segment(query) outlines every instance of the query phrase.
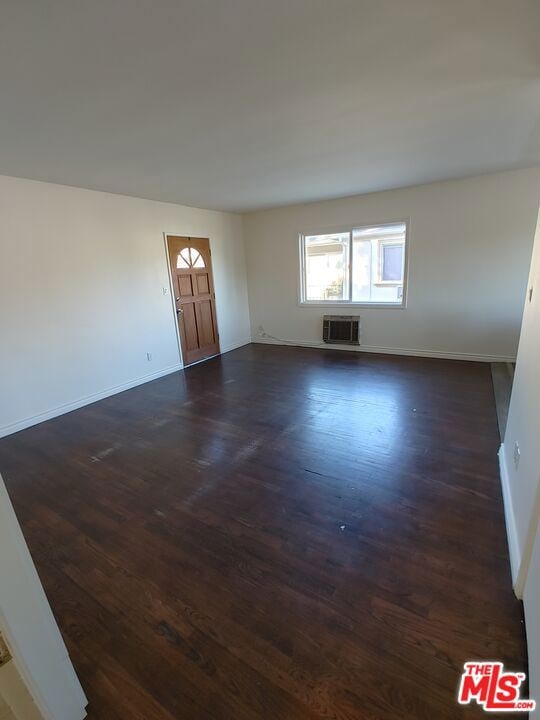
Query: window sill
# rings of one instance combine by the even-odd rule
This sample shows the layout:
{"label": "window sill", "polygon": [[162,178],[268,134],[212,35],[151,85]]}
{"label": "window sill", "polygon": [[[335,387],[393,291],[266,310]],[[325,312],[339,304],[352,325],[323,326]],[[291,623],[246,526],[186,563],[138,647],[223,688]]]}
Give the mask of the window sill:
{"label": "window sill", "polygon": [[316,301],[312,302],[308,301],[302,301],[298,302],[298,307],[303,307],[350,308],[395,309],[406,309],[406,302],[393,303],[357,302],[335,301]]}

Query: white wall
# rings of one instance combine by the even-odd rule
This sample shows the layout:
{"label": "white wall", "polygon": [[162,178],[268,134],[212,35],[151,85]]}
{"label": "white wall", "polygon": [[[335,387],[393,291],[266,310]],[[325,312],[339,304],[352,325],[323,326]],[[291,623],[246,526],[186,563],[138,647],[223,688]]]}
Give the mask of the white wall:
{"label": "white wall", "polygon": [[[540,215],[527,288],[533,289],[532,298],[526,293],[523,322],[507,425],[503,444],[501,448],[501,469],[513,575],[517,594],[521,595],[526,576],[540,510],[540,308]],[[519,446],[520,454],[517,466],[514,460],[514,449],[517,442]]]}
{"label": "white wall", "polygon": [[540,533],[537,533],[524,593],[524,603],[527,637],[529,668],[529,697],[537,701],[537,707],[534,713],[530,714],[529,720],[540,720],[540,605],[539,601],[540,595]]}
{"label": "white wall", "polygon": [[[410,219],[408,307],[404,309],[361,308],[363,349],[382,350],[485,359],[514,359],[517,348],[525,287],[540,187],[540,168],[454,181],[438,183],[323,202],[293,206],[248,214],[244,220],[252,336],[256,341],[260,325],[268,335],[299,343],[318,343],[321,338],[321,318],[328,308],[298,306],[298,233],[313,232],[351,225]],[[355,311],[343,306],[336,311],[345,314]]]}
{"label": "white wall", "polygon": [[[540,509],[540,269],[540,217],[539,213],[525,301],[522,326],[512,393],[505,436],[500,452],[501,479],[503,488],[506,521],[514,586],[517,596],[523,597],[524,603],[529,661],[530,697],[537,699],[538,707],[530,718],[540,718],[540,529],[539,525]],[[516,463],[514,451],[517,442],[520,450],[519,458]]]}
{"label": "white wall", "polygon": [[[211,242],[219,332],[222,352],[249,341],[250,331],[241,216],[0,176],[0,436],[107,394],[180,367],[180,359],[168,275],[163,233],[209,237]],[[152,362],[148,362],[145,353],[152,352]]]}

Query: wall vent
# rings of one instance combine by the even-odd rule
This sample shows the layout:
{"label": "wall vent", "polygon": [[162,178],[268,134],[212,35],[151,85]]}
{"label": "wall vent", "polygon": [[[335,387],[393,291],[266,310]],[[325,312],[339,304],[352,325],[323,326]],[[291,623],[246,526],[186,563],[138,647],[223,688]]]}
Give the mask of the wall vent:
{"label": "wall vent", "polygon": [[360,316],[341,316],[325,315],[323,318],[323,342],[331,344],[343,344],[360,345]]}

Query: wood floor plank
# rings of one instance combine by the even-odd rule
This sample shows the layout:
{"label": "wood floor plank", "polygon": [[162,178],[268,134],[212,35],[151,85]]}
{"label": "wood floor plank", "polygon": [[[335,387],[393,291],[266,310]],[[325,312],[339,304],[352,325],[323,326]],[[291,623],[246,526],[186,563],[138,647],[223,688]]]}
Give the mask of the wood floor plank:
{"label": "wood floor plank", "polygon": [[479,707],[458,708],[455,694],[463,663],[470,659],[500,659],[517,671],[527,668],[521,605],[512,594],[497,465],[498,433],[489,364],[250,345],[0,440],[0,465],[39,572],[89,700],[90,719],[272,720],[356,720],[480,718]]}

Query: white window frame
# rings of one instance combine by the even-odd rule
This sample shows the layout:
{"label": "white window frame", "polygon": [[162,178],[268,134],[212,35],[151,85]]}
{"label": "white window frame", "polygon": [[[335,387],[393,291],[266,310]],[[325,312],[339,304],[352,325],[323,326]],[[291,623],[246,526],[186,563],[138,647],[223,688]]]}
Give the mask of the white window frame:
{"label": "white window frame", "polygon": [[[298,235],[299,259],[298,276],[299,280],[298,289],[298,305],[302,307],[344,307],[402,309],[407,307],[410,246],[410,218],[392,220],[386,220],[382,222],[365,222],[343,226],[320,228],[302,232]],[[405,224],[405,249],[403,283],[403,292],[401,300],[396,302],[372,302],[345,300],[336,301],[332,300],[316,300],[312,301],[306,300],[306,275],[305,252],[305,240],[306,236],[340,233],[349,233],[350,248],[352,245],[352,234],[354,230],[360,230],[373,227],[392,226],[398,224]],[[352,262],[349,262],[349,287],[352,294]],[[373,283],[385,286],[402,284],[392,281]]]}

